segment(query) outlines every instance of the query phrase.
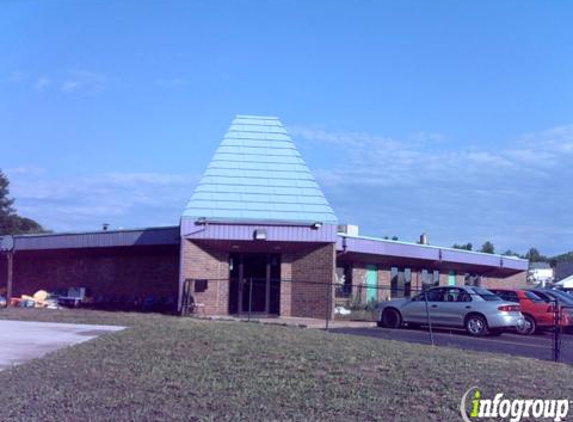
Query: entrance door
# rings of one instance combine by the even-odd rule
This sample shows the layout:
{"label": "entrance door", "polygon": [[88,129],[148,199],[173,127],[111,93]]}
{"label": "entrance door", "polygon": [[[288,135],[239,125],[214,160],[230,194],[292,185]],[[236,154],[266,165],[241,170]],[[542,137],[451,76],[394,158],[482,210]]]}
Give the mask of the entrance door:
{"label": "entrance door", "polygon": [[366,297],[366,301],[369,302],[373,300],[376,301],[377,299],[377,267],[373,265],[367,265],[367,271],[366,282],[367,286]]}
{"label": "entrance door", "polygon": [[242,260],[242,290],[241,313],[248,313],[250,308],[250,313],[264,313],[268,312],[267,307],[267,290],[268,280],[267,269],[268,260],[267,255],[258,255],[243,255]]}
{"label": "entrance door", "polygon": [[229,312],[243,314],[249,313],[278,315],[280,308],[280,254],[231,254],[230,283]]}

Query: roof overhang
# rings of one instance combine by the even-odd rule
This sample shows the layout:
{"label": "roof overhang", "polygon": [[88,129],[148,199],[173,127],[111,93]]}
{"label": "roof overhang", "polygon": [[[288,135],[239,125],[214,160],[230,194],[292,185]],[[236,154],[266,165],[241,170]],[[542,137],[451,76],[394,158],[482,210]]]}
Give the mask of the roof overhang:
{"label": "roof overhang", "polygon": [[28,235],[15,236],[15,251],[92,248],[119,247],[165,245],[178,245],[180,242],[179,227],[163,227],[128,230],[100,231],[96,232],[51,234]]}
{"label": "roof overhang", "polygon": [[337,250],[345,255],[347,259],[366,260],[373,263],[387,264],[395,266],[409,266],[415,268],[422,268],[430,265],[434,268],[444,268],[461,271],[472,272],[494,276],[507,276],[528,270],[528,261],[511,257],[446,248],[380,239],[339,235],[337,243]]}
{"label": "roof overhang", "polygon": [[[337,225],[316,223],[283,223],[279,224],[268,222],[251,222],[245,223],[199,220],[188,218],[182,218],[181,223],[181,237],[191,240],[225,240],[267,242],[316,242],[335,243],[337,240]],[[259,240],[255,239],[255,232],[264,232],[266,238]]]}

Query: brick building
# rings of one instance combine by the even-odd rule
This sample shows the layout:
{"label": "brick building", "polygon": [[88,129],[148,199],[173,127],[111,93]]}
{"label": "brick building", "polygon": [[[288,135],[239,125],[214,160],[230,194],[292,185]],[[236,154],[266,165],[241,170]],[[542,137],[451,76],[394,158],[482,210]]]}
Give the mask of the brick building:
{"label": "brick building", "polygon": [[[89,233],[16,236],[15,241],[13,295],[30,294],[39,289],[54,290],[75,286],[85,287],[94,306],[115,308],[152,305],[157,309],[175,310],[180,302],[186,279],[190,280],[194,300],[203,304],[206,314],[239,314],[247,312],[269,315],[323,317],[331,312],[336,301],[350,298],[365,302],[406,295],[430,285],[479,284],[483,286],[516,286],[525,284],[527,261],[509,257],[361,236],[355,226],[340,226],[336,216],[287,132],[277,118],[258,116],[236,116],[195,190],[178,226],[137,230],[105,231]],[[6,286],[6,260],[0,258],[0,286]]]}

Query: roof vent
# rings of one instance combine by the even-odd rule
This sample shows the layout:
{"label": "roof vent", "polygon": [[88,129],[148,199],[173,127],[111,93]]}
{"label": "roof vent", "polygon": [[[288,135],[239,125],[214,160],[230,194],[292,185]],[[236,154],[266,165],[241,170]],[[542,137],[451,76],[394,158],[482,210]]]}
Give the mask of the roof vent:
{"label": "roof vent", "polygon": [[426,233],[422,233],[420,236],[420,239],[419,244],[426,245],[430,244],[429,243],[428,237]]}

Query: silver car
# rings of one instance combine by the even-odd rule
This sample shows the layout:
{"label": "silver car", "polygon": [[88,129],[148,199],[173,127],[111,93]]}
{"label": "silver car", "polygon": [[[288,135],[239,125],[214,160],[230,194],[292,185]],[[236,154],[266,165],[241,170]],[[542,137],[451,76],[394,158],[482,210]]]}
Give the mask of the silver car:
{"label": "silver car", "polygon": [[380,303],[375,307],[375,316],[379,326],[391,328],[400,328],[404,323],[411,327],[431,324],[437,326],[463,328],[472,336],[495,335],[500,335],[504,330],[517,328],[524,325],[524,318],[520,311],[519,305],[504,301],[493,293],[483,288],[471,286],[455,286],[450,287],[437,287],[431,288],[411,298],[398,299]]}

